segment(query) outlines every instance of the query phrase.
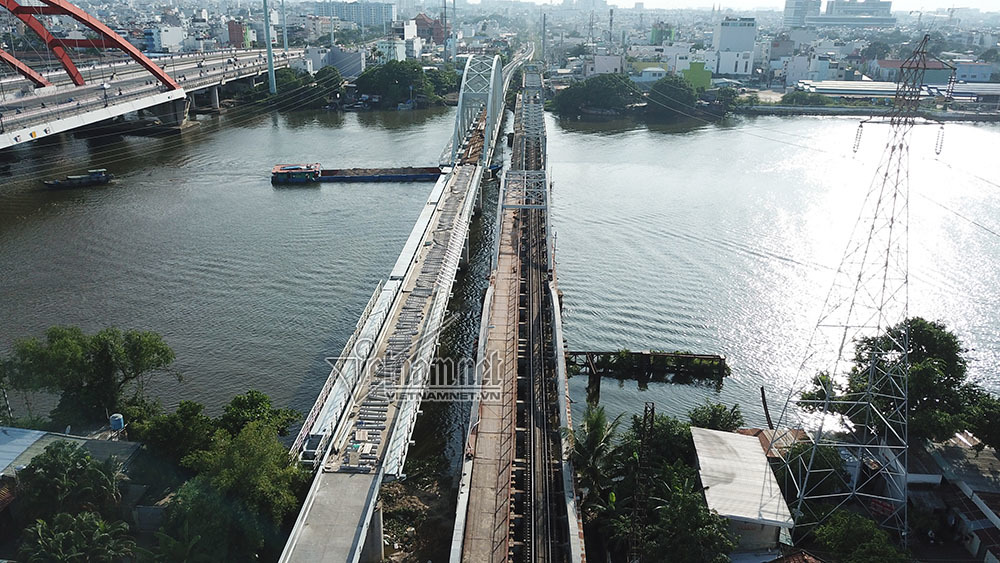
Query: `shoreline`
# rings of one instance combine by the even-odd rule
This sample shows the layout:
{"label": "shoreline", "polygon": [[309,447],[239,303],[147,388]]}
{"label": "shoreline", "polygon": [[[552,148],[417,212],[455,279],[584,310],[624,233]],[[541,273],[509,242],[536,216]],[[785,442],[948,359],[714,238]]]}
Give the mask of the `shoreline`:
{"label": "shoreline", "polygon": [[[880,108],[839,106],[777,106],[758,106],[738,108],[734,108],[733,113],[740,115],[755,116],[870,116],[884,114],[886,110]],[[929,120],[944,121],[989,122],[1000,122],[1000,112],[986,113],[981,113],[950,111],[922,111],[918,112],[918,117]]]}

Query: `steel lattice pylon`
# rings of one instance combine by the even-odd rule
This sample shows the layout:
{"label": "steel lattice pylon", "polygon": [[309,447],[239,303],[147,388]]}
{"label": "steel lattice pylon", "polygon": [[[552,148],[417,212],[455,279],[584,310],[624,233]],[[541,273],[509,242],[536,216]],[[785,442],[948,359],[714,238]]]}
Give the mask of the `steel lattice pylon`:
{"label": "steel lattice pylon", "polygon": [[[802,409],[821,414],[811,431],[812,445],[784,456],[786,485],[794,487],[793,511],[797,527],[820,524],[832,508],[852,504],[862,506],[881,526],[905,543],[907,528],[907,431],[909,362],[908,301],[908,137],[916,119],[928,57],[925,38],[901,67],[893,109],[887,117],[891,127],[885,149],[810,342],[798,374],[816,378],[814,392],[794,402]],[[870,357],[856,357],[855,344],[864,339],[873,344]],[[842,472],[823,459],[835,455],[846,461]],[[786,446],[790,441],[778,432],[770,447]]]}

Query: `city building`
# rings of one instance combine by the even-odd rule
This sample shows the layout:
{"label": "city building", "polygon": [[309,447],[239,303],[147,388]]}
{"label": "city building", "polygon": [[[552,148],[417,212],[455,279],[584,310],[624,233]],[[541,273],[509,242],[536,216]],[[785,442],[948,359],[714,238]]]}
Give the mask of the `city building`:
{"label": "city building", "polygon": [[228,36],[228,42],[229,46],[237,48],[249,48],[252,43],[248,27],[241,22],[233,20],[227,22]]}
{"label": "city building", "polygon": [[756,22],[754,18],[733,18],[727,17],[717,24],[713,36],[713,50],[722,52],[733,51],[753,51],[756,40]]}
{"label": "city building", "polygon": [[896,18],[891,15],[891,1],[883,0],[827,0],[825,13],[805,17],[805,25],[826,26],[842,26],[877,27],[892,26],[896,24]]}
{"label": "city building", "polygon": [[[897,82],[901,66],[903,61],[898,59],[892,60],[884,59],[870,61],[868,65],[868,76],[872,79],[878,81]],[[927,68],[924,74],[924,84],[946,84],[949,80],[952,74],[952,69],[940,61],[936,60],[927,60]]]}
{"label": "city building", "polygon": [[355,78],[365,70],[366,54],[361,50],[348,50],[336,45],[331,49],[320,47],[306,47],[304,54],[304,58],[310,61],[310,65],[315,72],[326,66],[335,66],[340,73],[342,77],[349,80]]}
{"label": "city building", "polygon": [[406,60],[406,41],[395,37],[391,37],[378,40],[376,44],[376,48],[378,52],[377,58],[378,64],[384,64],[390,61],[401,61]]}
{"label": "city building", "polygon": [[712,72],[706,68],[704,61],[690,62],[684,70],[679,72],[691,86],[697,91],[703,91],[711,88],[711,84]]}
{"label": "city building", "polygon": [[993,71],[993,64],[983,62],[961,61],[953,61],[956,68],[955,72],[956,80],[967,82],[989,82]]}
{"label": "city building", "polygon": [[584,67],[584,76],[587,77],[603,74],[619,74],[625,72],[625,59],[623,55],[593,55],[591,59],[587,61]]}
{"label": "city building", "polygon": [[160,53],[179,52],[186,35],[184,28],[176,26],[165,25],[161,25],[150,28],[144,30],[145,45],[148,52]]}
{"label": "city building", "polygon": [[396,5],[392,3],[376,2],[312,2],[304,5],[315,15],[331,17],[335,17],[345,21],[353,22],[362,27],[381,27],[389,24],[397,19]]}
{"label": "city building", "polygon": [[786,0],[783,16],[783,23],[785,27],[801,27],[806,25],[806,18],[810,16],[819,16],[821,8],[821,0]]}
{"label": "city building", "polygon": [[667,70],[660,67],[646,67],[637,75],[630,76],[630,79],[637,84],[649,85],[659,80],[668,74]]}
{"label": "city building", "polygon": [[390,33],[397,38],[405,40],[409,40],[417,37],[417,26],[415,20],[398,20],[392,22],[390,29]]}

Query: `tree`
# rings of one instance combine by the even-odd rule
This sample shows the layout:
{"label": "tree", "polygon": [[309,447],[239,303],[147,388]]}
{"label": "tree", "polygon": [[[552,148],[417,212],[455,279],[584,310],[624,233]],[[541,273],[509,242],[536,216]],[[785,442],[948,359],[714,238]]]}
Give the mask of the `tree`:
{"label": "tree", "polygon": [[[639,538],[643,560],[688,563],[721,563],[729,561],[728,555],[737,545],[736,539],[732,536],[726,519],[709,510],[705,502],[694,470],[678,461],[664,466],[657,471],[655,478],[648,480],[649,490],[636,491],[636,500],[647,502],[647,519],[639,524]],[[630,511],[622,511],[613,522],[614,535],[622,545],[631,538],[633,521]]]}
{"label": "tree", "polygon": [[[183,485],[168,510],[164,533],[181,546],[161,538],[161,548],[173,550],[194,544],[200,545],[199,551],[213,560],[250,560],[261,558],[263,553],[280,549],[282,527],[286,518],[295,512],[307,486],[309,473],[299,468],[277,437],[275,427],[265,419],[247,423],[235,436],[223,429],[216,432],[208,449],[195,451],[183,459],[182,464],[197,472],[197,476]],[[201,538],[192,538],[191,530],[197,530]]]}
{"label": "tree", "polygon": [[256,514],[267,516],[276,524],[280,524],[284,517],[296,509],[298,505],[297,496],[305,482],[306,473],[293,462],[285,446],[277,440],[273,424],[264,420],[255,420],[234,434],[221,430],[216,432],[210,449],[196,451],[184,458],[183,464],[197,472],[211,487],[230,498],[238,499]]}
{"label": "tree", "polygon": [[132,330],[124,331],[115,327],[105,329],[91,336],[76,327],[54,326],[47,330],[44,342],[34,338],[17,341],[4,369],[13,388],[29,391],[44,390],[61,394],[59,403],[52,413],[53,420],[60,423],[104,420],[106,413],[120,411],[127,401],[143,398],[146,386],[152,377],[169,372],[168,368],[174,359],[174,354],[158,333]]}
{"label": "tree", "polygon": [[845,563],[904,563],[910,560],[905,554],[893,545],[888,535],[872,520],[856,513],[845,510],[837,510],[832,514],[819,526],[813,532],[818,543],[825,549],[830,551],[838,561]]}
{"label": "tree", "polygon": [[882,41],[873,41],[860,52],[864,60],[868,61],[886,59],[891,51],[890,45]]}
{"label": "tree", "polygon": [[119,483],[123,476],[118,462],[113,459],[98,463],[82,446],[67,441],[59,440],[47,446],[43,452],[33,458],[27,468],[19,473],[19,501],[26,517],[30,519],[40,518],[46,519],[57,512],[77,513],[83,511],[95,512],[108,517],[113,515],[120,499]]}
{"label": "tree", "polygon": [[329,65],[320,69],[314,76],[314,80],[319,87],[324,91],[327,97],[335,97],[341,93],[344,80],[336,66]]}
{"label": "tree", "polygon": [[[908,327],[909,355],[910,368],[908,381],[909,435],[911,442],[918,443],[926,439],[945,440],[966,427],[965,412],[974,394],[975,388],[966,381],[967,365],[963,355],[964,351],[957,336],[940,323],[928,321],[919,317],[913,317],[891,327],[882,336],[862,338],[856,345],[854,367],[850,373],[846,393],[851,394],[863,393],[867,386],[868,367],[873,361],[880,364],[897,359],[878,357],[878,350],[894,348],[893,342],[901,342]],[[883,399],[882,409],[890,408]]]}
{"label": "tree", "polygon": [[744,425],[744,419],[737,403],[730,408],[721,403],[716,403],[706,400],[704,404],[694,408],[688,412],[689,417],[692,426],[716,430],[732,432]]}
{"label": "tree", "polygon": [[622,415],[617,417],[609,423],[603,407],[598,407],[588,404],[584,413],[582,422],[576,430],[567,429],[570,447],[568,454],[576,473],[579,485],[585,490],[582,505],[585,521],[593,518],[595,512],[600,509],[608,492],[612,473],[611,467],[615,433]]}
{"label": "tree", "polygon": [[203,414],[204,405],[191,401],[181,401],[174,413],[156,416],[145,422],[130,425],[132,437],[142,441],[152,450],[176,463],[186,456],[195,451],[207,449],[211,444],[212,436],[216,429],[215,421]]}
{"label": "tree", "polygon": [[430,69],[425,72],[426,76],[432,87],[435,94],[439,96],[443,96],[449,93],[457,91],[459,87],[458,75],[452,65],[448,64],[442,69]]}
{"label": "tree", "polygon": [[681,76],[669,74],[652,84],[649,94],[649,103],[647,108],[650,113],[659,117],[673,118],[682,115],[689,115],[693,111],[697,96],[691,84]]}
{"label": "tree", "polygon": [[725,88],[720,88],[716,96],[716,101],[722,106],[724,111],[728,112],[737,102],[739,95],[736,89],[729,87],[723,87]]}
{"label": "tree", "polygon": [[[648,458],[647,463],[651,466],[657,467],[667,464],[672,464],[679,460],[692,465],[695,460],[695,451],[689,425],[673,417],[657,413],[654,418],[652,429],[644,444],[644,451]],[[632,458],[639,452],[639,437],[642,425],[642,418],[638,416],[633,416],[631,427],[623,434],[617,455],[619,459]]]}
{"label": "tree", "polygon": [[[814,454],[812,442],[800,441],[793,445],[783,454],[788,464],[777,467],[775,477],[789,504],[797,502],[799,488],[806,486],[810,495],[829,495],[841,492],[848,476],[844,468],[844,462],[837,449],[831,446],[819,445]],[[806,480],[810,459],[812,470],[807,483]]]}
{"label": "tree", "polygon": [[84,512],[77,515],[62,513],[55,515],[50,524],[43,520],[37,520],[35,524],[24,530],[18,553],[18,559],[27,563],[98,563],[118,561],[123,558],[133,556],[136,548],[134,540],[128,536],[128,526],[124,522],[118,521],[110,523],[91,512]]}
{"label": "tree", "polygon": [[785,105],[802,106],[820,106],[832,104],[834,100],[821,94],[811,93],[800,91],[794,91],[783,95],[780,102]]}
{"label": "tree", "polygon": [[413,96],[423,96],[432,100],[436,99],[433,88],[419,63],[413,60],[405,61],[391,61],[363,73],[355,81],[359,93],[382,96],[382,104],[393,107],[398,103],[408,100],[411,96],[411,86]]}
{"label": "tree", "polygon": [[979,55],[979,59],[983,62],[989,62],[991,63],[1000,61],[1000,52],[995,48],[990,48],[985,51]]}
{"label": "tree", "polygon": [[622,111],[630,104],[639,101],[639,97],[631,83],[627,78],[613,74],[603,74],[586,79],[582,82],[577,82],[558,92],[553,100],[553,106],[558,113],[569,115],[576,115],[587,109]]}
{"label": "tree", "polygon": [[269,396],[259,391],[251,389],[245,394],[235,396],[224,408],[224,412],[219,421],[220,426],[234,436],[238,435],[250,422],[263,422],[281,436],[287,435],[291,424],[300,418],[300,414],[291,409],[283,409],[273,408]]}

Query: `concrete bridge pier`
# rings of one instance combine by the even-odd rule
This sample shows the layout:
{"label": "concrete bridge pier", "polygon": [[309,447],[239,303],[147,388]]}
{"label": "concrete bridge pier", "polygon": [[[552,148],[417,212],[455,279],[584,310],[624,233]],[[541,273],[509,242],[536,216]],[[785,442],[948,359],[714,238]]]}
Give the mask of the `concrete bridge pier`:
{"label": "concrete bridge pier", "polygon": [[164,126],[181,128],[187,119],[189,107],[191,106],[191,101],[187,96],[158,105],[153,108],[153,112]]}
{"label": "concrete bridge pier", "polygon": [[219,110],[221,106],[220,103],[220,92],[218,86],[212,86],[209,90],[211,104],[211,108],[215,110]]}
{"label": "concrete bridge pier", "polygon": [[381,503],[373,511],[359,561],[363,563],[381,563],[384,559],[384,546],[382,508]]}

